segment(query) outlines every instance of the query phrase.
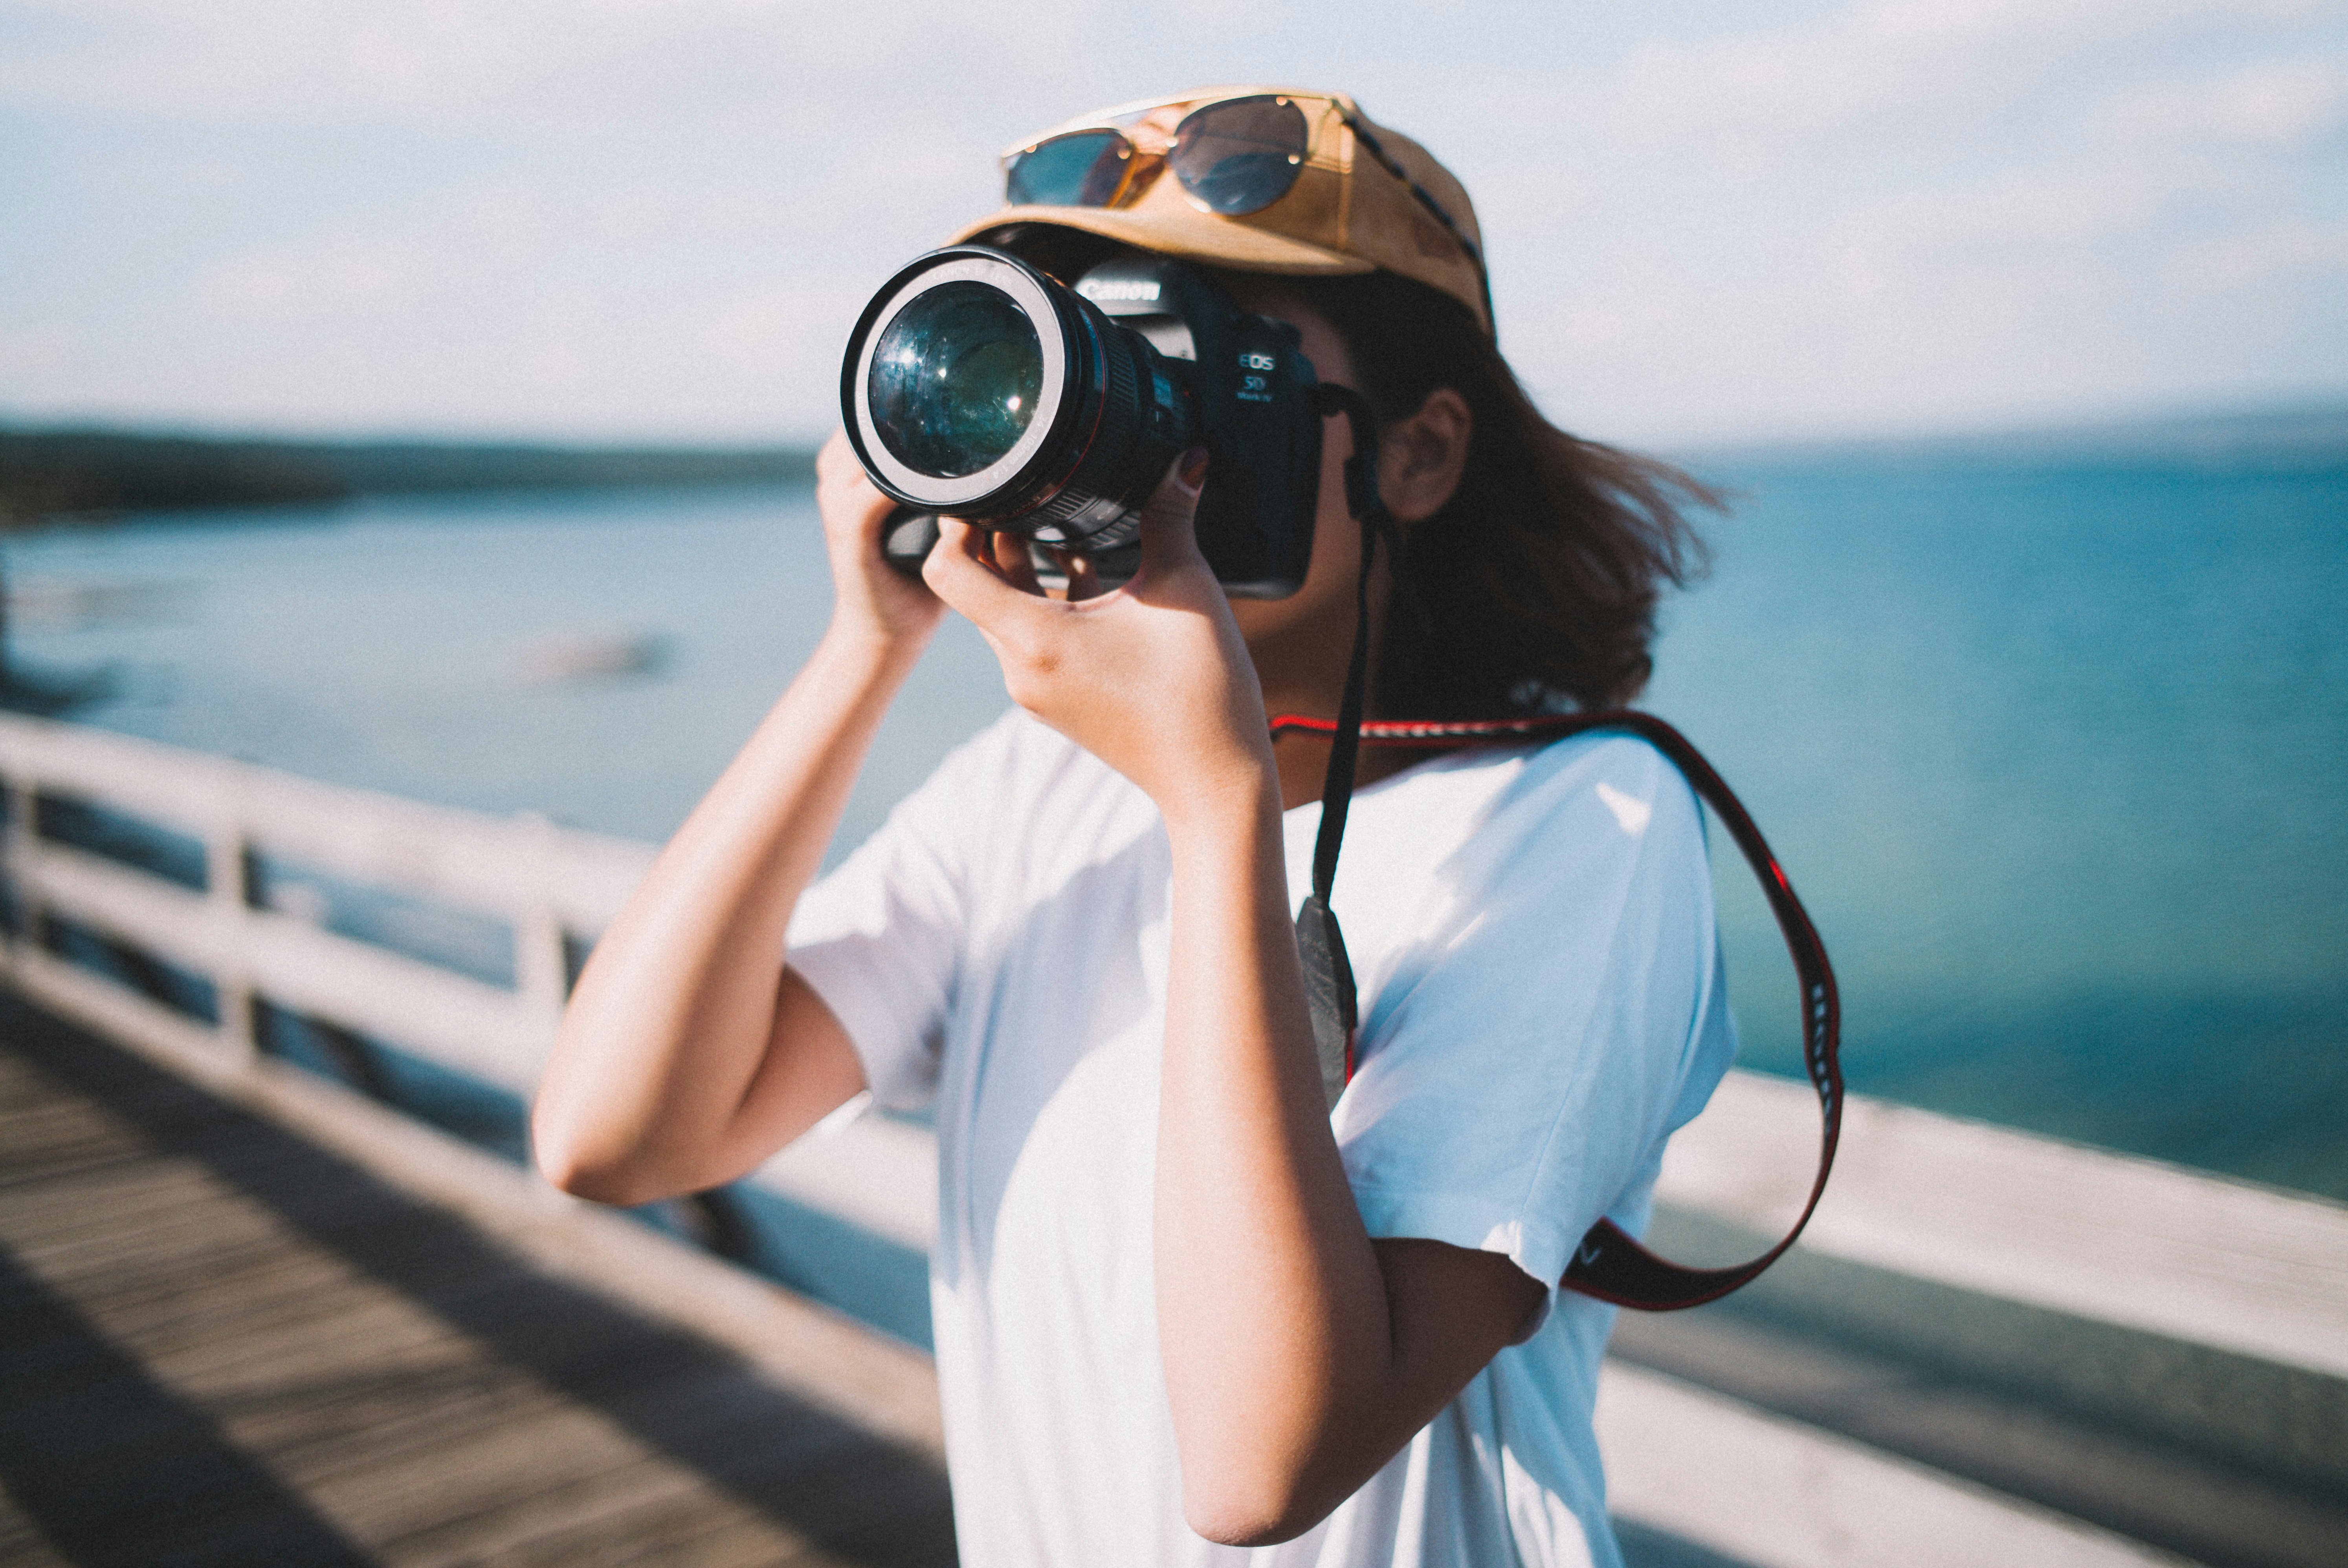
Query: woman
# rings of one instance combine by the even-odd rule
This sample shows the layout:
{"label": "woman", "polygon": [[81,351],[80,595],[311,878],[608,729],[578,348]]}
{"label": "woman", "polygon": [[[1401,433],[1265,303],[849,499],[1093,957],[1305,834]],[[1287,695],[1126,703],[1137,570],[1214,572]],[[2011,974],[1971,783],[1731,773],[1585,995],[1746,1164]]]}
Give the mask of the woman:
{"label": "woman", "polygon": [[[1339,482],[1350,431],[1329,424],[1312,566],[1287,600],[1226,600],[1190,533],[1204,454],[1179,462],[1146,508],[1140,574],[1107,593],[1074,560],[1065,597],[1042,594],[1024,547],[947,519],[920,583],[887,569],[875,542],[890,507],[835,437],[819,465],[836,616],[819,650],[602,940],[581,982],[537,1106],[537,1158],[560,1186],[625,1204],[731,1181],[856,1093],[936,1108],[942,1180],[932,1303],[962,1553],[970,1564],[1215,1563],[1617,1563],[1590,1418],[1611,1309],[1556,1286],[1577,1241],[1600,1215],[1640,1226],[1667,1134],[1698,1111],[1733,1054],[1696,804],[1658,753],[1621,736],[1465,751],[1405,769],[1365,765],[1334,897],[1363,998],[1357,1074],[1332,1112],[1323,1098],[1292,919],[1312,846],[1328,743],[1268,735],[1269,712],[1335,713],[1353,639],[1361,536]],[[1654,598],[1695,548],[1672,503],[1709,497],[1671,470],[1564,436],[1533,411],[1494,349],[1477,232],[1464,190],[1430,157],[1338,96],[1222,88],[1088,117],[1011,155],[1012,207],[968,231],[1068,278],[1118,244],[1205,262],[1249,308],[1292,322],[1322,379],[1356,386],[1381,417],[1380,490],[1402,533],[1401,573],[1373,579],[1374,711],[1389,717],[1485,717],[1622,702],[1644,682]],[[959,752],[833,876],[809,886],[875,726],[949,605],[977,623],[1000,657],[1015,710]],[[1303,128],[1286,160],[1262,155],[1270,123]]]}

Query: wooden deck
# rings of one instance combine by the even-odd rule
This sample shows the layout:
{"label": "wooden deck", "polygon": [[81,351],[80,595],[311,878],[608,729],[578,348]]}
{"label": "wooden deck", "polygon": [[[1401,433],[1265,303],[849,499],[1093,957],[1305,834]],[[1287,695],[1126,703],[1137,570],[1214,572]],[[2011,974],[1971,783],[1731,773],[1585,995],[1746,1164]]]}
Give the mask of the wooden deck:
{"label": "wooden deck", "polygon": [[0,996],[0,1564],[512,1563],[932,1564],[954,1560],[946,1481],[933,1452],[884,1439],[767,1375],[753,1361],[546,1269],[316,1145]]}

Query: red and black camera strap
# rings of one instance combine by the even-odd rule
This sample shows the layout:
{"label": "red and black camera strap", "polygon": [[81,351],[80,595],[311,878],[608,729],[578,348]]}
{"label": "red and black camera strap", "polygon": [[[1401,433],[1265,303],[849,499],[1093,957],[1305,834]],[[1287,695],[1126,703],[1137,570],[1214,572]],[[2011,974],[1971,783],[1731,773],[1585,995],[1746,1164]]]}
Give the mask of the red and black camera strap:
{"label": "red and black camera strap", "polygon": [[1376,541],[1395,542],[1393,524],[1376,493],[1376,420],[1358,393],[1323,384],[1323,407],[1349,416],[1355,443],[1345,469],[1348,503],[1365,535],[1356,589],[1357,627],[1339,714],[1333,720],[1282,713],[1270,720],[1272,734],[1312,733],[1332,739],[1310,890],[1297,916],[1297,933],[1324,1088],[1332,1109],[1354,1073],[1358,1016],[1355,984],[1330,899],[1361,745],[1442,751],[1477,744],[1554,741],[1598,730],[1635,733],[1669,759],[1725,825],[1760,882],[1788,948],[1801,989],[1805,1066],[1821,1109],[1822,1132],[1818,1171],[1806,1204],[1785,1237],[1751,1262],[1725,1267],[1692,1268],[1660,1258],[1603,1217],[1585,1234],[1560,1285],[1599,1299],[1647,1311],[1694,1307],[1726,1295],[1756,1276],[1795,1243],[1823,1194],[1836,1151],[1844,1095],[1839,1062],[1839,1001],[1834,975],[1823,942],[1751,815],[1706,759],[1675,728],[1649,713],[1630,710],[1465,722],[1363,721],[1368,656],[1369,589]]}

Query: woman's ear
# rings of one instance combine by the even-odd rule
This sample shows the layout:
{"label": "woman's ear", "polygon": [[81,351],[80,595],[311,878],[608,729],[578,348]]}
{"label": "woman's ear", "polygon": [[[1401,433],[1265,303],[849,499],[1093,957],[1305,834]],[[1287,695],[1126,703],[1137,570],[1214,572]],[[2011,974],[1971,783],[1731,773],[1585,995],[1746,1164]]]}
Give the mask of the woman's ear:
{"label": "woman's ear", "polygon": [[1473,434],[1473,415],[1465,399],[1452,387],[1433,389],[1415,413],[1392,424],[1380,434],[1380,492],[1389,512],[1401,524],[1417,523],[1440,509],[1455,495],[1464,473]]}

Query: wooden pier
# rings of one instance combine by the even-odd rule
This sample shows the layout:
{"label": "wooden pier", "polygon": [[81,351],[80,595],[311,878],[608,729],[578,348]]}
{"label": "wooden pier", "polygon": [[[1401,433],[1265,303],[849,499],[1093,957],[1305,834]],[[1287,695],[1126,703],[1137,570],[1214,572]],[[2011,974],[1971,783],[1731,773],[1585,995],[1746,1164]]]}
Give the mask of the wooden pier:
{"label": "wooden pier", "polygon": [[[623,1274],[591,1288],[592,1267],[551,1268],[348,1161],[15,1001],[0,997],[0,1564],[451,1564],[456,1563],[938,1564],[954,1560],[947,1484],[917,1411],[894,1438],[842,1413],[859,1382],[920,1402],[920,1358],[738,1276],[807,1338],[760,1358],[626,1305]],[[633,1260],[624,1237],[602,1264],[723,1269],[648,1233]]]}

